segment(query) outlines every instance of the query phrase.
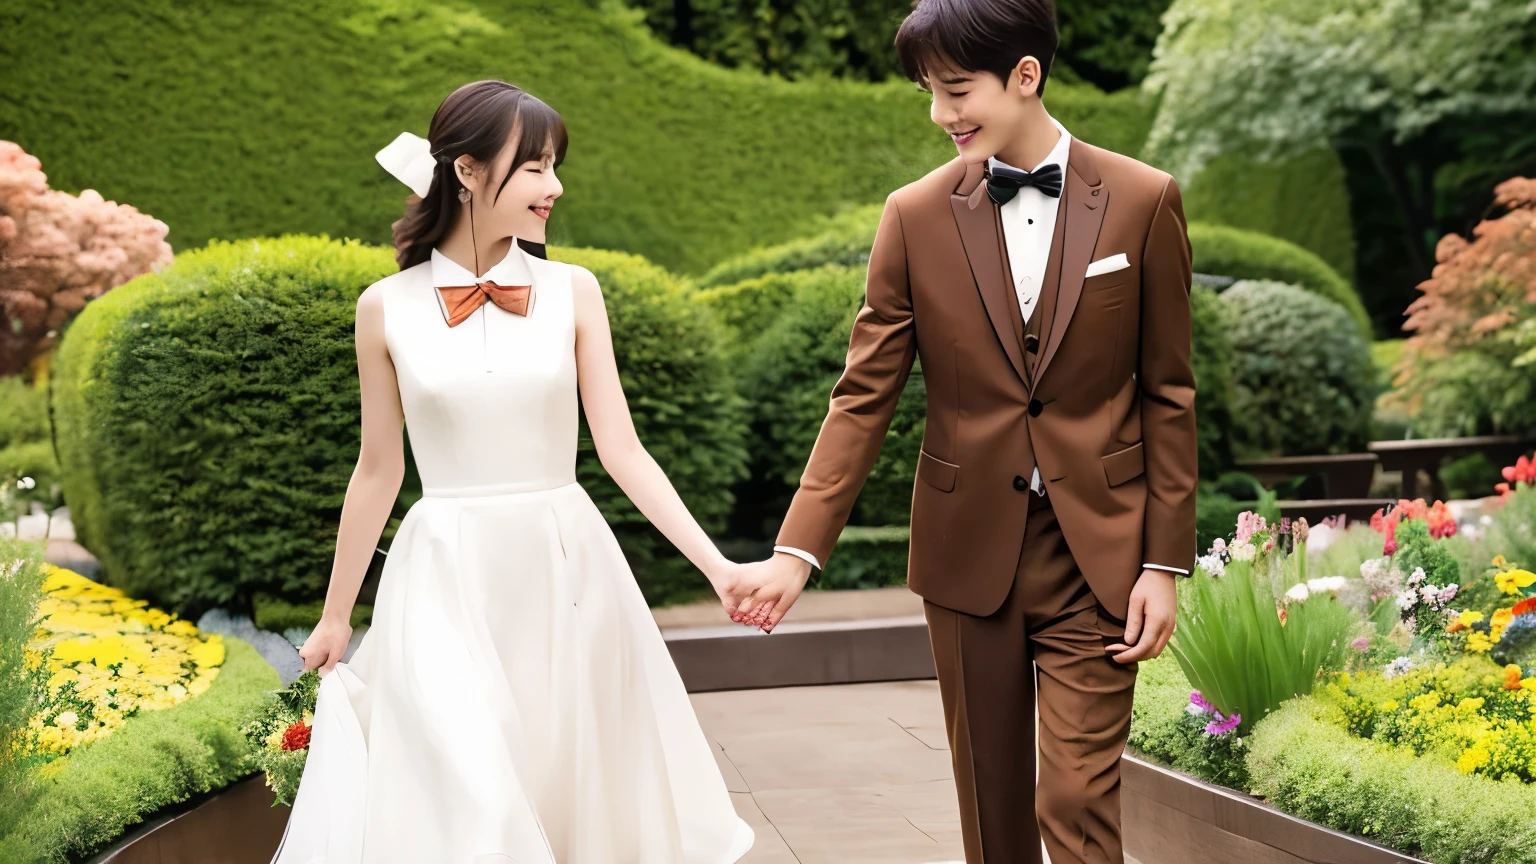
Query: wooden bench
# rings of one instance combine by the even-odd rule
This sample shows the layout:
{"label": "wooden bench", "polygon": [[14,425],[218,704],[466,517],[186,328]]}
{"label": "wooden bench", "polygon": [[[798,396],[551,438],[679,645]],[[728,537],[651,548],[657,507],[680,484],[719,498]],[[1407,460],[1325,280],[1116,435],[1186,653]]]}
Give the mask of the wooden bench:
{"label": "wooden bench", "polygon": [[1367,449],[1377,457],[1383,470],[1402,472],[1402,498],[1412,500],[1419,497],[1417,474],[1422,469],[1431,477],[1431,488],[1427,500],[1445,497],[1445,489],[1438,476],[1438,470],[1444,459],[1481,452],[1499,467],[1511,465],[1528,449],[1530,438],[1518,435],[1493,435],[1450,438],[1393,440],[1371,442]]}
{"label": "wooden bench", "polygon": [[1276,502],[1282,515],[1291,519],[1304,518],[1311,524],[1317,524],[1327,517],[1343,514],[1348,522],[1368,521],[1374,513],[1394,503],[1393,499],[1359,498],[1344,499],[1284,500]]}
{"label": "wooden bench", "polygon": [[1298,477],[1312,478],[1297,493],[1299,497],[1311,499],[1348,499],[1363,498],[1368,495],[1379,457],[1372,453],[1280,457],[1265,459],[1238,461],[1235,466],[1239,470],[1250,474],[1268,488],[1276,482]]}

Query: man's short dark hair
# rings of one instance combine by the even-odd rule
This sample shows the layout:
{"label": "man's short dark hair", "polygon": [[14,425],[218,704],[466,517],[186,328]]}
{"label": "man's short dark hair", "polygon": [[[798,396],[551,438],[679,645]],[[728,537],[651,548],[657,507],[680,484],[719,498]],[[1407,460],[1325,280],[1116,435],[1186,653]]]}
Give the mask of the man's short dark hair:
{"label": "man's short dark hair", "polygon": [[1046,79],[1059,43],[1053,0],[921,0],[902,23],[895,38],[895,47],[907,77],[926,89],[932,89],[928,71],[936,65],[950,65],[969,72],[991,72],[1006,84],[1010,73],[1024,56],[1035,56],[1041,65],[1041,78],[1037,95],[1043,95]]}

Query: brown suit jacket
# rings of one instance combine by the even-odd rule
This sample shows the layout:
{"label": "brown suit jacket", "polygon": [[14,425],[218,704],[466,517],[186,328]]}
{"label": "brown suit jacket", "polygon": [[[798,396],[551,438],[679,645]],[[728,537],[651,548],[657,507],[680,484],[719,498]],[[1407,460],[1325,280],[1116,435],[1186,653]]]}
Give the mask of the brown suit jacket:
{"label": "brown suit jacket", "polygon": [[[1123,618],[1143,562],[1190,569],[1195,557],[1196,440],[1190,314],[1191,257],[1179,188],[1165,172],[1073,138],[1043,294],[1055,290],[1049,323],[1031,376],[1025,372],[1019,306],[1009,277],[998,209],[986,196],[981,166],[955,160],[888,196],[870,258],[865,301],[854,324],[846,366],[777,542],[827,560],[882,444],[915,355],[921,358],[928,395],[927,419],[913,499],[909,564],[910,589],[935,604],[973,615],[989,615],[1002,605],[1017,571],[1030,493],[1016,489],[1016,478],[1030,478],[1031,449],[1075,560],[1099,601],[1111,614]],[[1085,279],[1089,262],[1124,252],[1131,267]]]}

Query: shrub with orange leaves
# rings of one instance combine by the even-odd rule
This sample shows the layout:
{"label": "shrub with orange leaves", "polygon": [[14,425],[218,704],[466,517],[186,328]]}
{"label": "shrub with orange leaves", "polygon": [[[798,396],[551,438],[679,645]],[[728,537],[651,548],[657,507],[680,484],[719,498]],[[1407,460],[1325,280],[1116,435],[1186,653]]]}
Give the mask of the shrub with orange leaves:
{"label": "shrub with orange leaves", "polygon": [[1388,399],[1414,417],[1414,423],[1424,435],[1449,435],[1536,431],[1536,378],[1526,366],[1536,362],[1536,178],[1513,178],[1495,188],[1494,216],[1473,228],[1471,239],[1449,234],[1439,241],[1432,277],[1418,286],[1421,295],[1410,306],[1404,328],[1411,333],[1393,375],[1397,389]]}
{"label": "shrub with orange leaves", "polygon": [[12,142],[0,141],[0,326],[0,375],[17,374],[56,343],[59,329],[91,300],[139,275],[164,268],[172,259],[172,249],[165,241],[168,226],[132,207],[109,201],[89,188],[76,196],[49,189],[40,161]]}

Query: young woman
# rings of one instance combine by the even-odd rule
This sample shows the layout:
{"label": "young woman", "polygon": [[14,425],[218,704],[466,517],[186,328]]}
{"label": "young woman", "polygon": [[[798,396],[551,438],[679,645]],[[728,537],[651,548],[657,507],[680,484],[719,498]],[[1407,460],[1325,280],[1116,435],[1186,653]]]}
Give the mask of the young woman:
{"label": "young woman", "polygon": [[[345,501],[323,619],[301,650],[307,667],[323,670],[308,762],[276,861],[280,864],[481,864],[730,864],[750,848],[754,834],[738,817],[670,656],[609,526],[575,479],[578,390],[602,464],[647,518],[707,575],[730,610],[744,569],[722,558],[637,438],[617,373],[602,293],[590,271],[527,254],[517,241],[540,245],[561,185],[555,174],[568,143],[562,118],[544,103],[504,81],[479,81],[455,90],[435,112],[427,141],[403,134],[379,159],[418,194],[393,232],[401,271],[367,288],[357,304],[356,338],[362,397],[363,446]],[[402,421],[409,432],[425,495],[407,514],[390,549],[369,631],[346,663],[349,612],[403,477]]]}

